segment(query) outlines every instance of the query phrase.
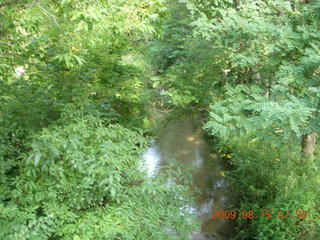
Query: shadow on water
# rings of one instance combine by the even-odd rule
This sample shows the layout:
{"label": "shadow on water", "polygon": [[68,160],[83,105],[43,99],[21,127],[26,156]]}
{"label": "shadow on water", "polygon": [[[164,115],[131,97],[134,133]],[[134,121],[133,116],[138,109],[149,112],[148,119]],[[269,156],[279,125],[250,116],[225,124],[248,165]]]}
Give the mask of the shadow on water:
{"label": "shadow on water", "polygon": [[221,175],[221,171],[227,169],[227,163],[212,152],[212,148],[206,140],[198,117],[196,116],[183,120],[168,126],[160,133],[157,141],[152,142],[151,146],[146,151],[143,156],[147,163],[148,170],[148,174],[151,175],[157,170],[159,166],[164,166],[168,164],[167,161],[174,158],[179,162],[192,167],[193,185],[200,190],[196,197],[196,205],[192,208],[194,213],[198,216],[202,224],[201,231],[193,234],[191,239],[200,240],[207,240],[211,239],[220,240],[227,240],[231,239],[233,227],[233,220],[218,219],[212,220],[212,211],[227,210],[231,202],[231,195],[227,180]]}

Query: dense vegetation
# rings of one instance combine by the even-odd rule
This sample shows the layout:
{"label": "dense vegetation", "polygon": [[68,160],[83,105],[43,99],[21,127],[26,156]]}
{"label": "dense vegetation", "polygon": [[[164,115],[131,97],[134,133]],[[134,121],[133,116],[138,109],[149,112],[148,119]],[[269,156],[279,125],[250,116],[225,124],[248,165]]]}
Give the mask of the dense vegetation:
{"label": "dense vegetation", "polygon": [[[147,90],[147,70],[136,61],[141,44],[155,36],[163,8],[161,1],[95,1],[53,0],[49,1],[10,1],[0,4],[0,21],[1,25],[0,48],[1,99],[0,116],[0,239],[6,240],[67,239],[73,240],[134,239],[184,239],[195,226],[188,213],[184,214],[182,208],[186,203],[188,188],[177,185],[166,185],[165,176],[159,176],[150,182],[143,170],[141,156],[149,140],[143,134],[148,122],[145,105],[150,94]],[[171,171],[167,175],[176,173]]]}
{"label": "dense vegetation", "polygon": [[320,89],[320,1],[274,0],[183,0],[176,1],[148,0],[113,0],[107,1],[53,0],[43,1],[31,0],[11,1],[0,3],[0,193],[0,239],[13,240],[161,239],[188,239],[188,235],[198,225],[183,207],[192,200],[188,187],[181,185],[167,185],[165,179],[169,174],[178,174],[168,168],[167,173],[150,181],[143,170],[143,162],[140,157],[149,141],[146,133],[152,125],[153,119],[149,112],[155,106],[165,112],[175,109],[199,109],[205,112],[207,117],[204,129],[217,140],[218,150],[231,156],[230,163],[233,167],[227,174],[238,197],[237,208],[248,210],[270,210],[309,211],[308,219],[295,220],[263,219],[238,222],[235,239],[284,240],[293,239],[320,240],[320,158],[317,151],[316,139],[319,133]]}
{"label": "dense vegetation", "polygon": [[320,25],[320,1],[295,1],[275,0],[271,1],[247,0],[236,1],[220,0],[215,1],[191,0],[170,3],[170,10],[164,28],[164,37],[154,42],[150,52],[151,56],[161,56],[156,63],[162,76],[153,82],[167,90],[166,95],[171,99],[171,103],[185,108],[200,108],[206,111],[208,117],[204,129],[219,141],[217,149],[231,157],[230,163],[233,167],[228,176],[237,195],[237,204],[240,210],[254,210],[258,215],[260,210],[269,210],[276,215],[278,210],[296,211],[303,210],[309,212],[309,218],[302,220],[280,220],[276,218],[245,221],[239,221],[236,239],[275,239],[279,240],[296,239],[320,239],[320,176],[319,172],[320,158],[316,151],[316,140],[319,132],[320,90],[319,61]]}

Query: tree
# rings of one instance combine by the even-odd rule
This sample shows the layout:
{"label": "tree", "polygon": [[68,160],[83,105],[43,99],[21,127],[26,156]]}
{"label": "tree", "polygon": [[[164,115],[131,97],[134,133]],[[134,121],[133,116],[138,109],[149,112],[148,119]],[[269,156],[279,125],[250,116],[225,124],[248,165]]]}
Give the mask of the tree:
{"label": "tree", "polygon": [[40,1],[7,1],[0,5],[1,34],[0,39],[0,93],[0,124],[0,238],[9,240],[20,239],[69,239],[173,239],[185,239],[195,226],[189,214],[180,215],[180,208],[189,203],[188,188],[181,185],[166,186],[164,176],[158,176],[151,184],[140,167],[143,163],[140,157],[148,141],[143,135],[145,91],[146,79],[142,68],[125,60],[137,51],[141,45],[157,34],[156,26],[163,10],[161,0],[147,1],[94,1],[60,0]]}
{"label": "tree", "polygon": [[[319,102],[320,96],[318,47],[320,38],[319,31],[319,1],[306,2],[249,0],[243,1],[191,1],[185,1],[179,6],[189,10],[189,34],[179,46],[184,52],[168,68],[161,83],[167,90],[166,95],[170,96],[172,105],[188,108],[195,106],[208,111],[208,119],[204,127],[208,133],[218,139],[219,151],[224,151],[228,157],[235,153],[230,161],[234,168],[228,175],[239,195],[241,209],[274,209],[286,207],[293,210],[302,206],[310,210],[320,206],[316,196],[319,194],[318,156],[314,156],[316,148],[316,139],[319,132]],[[236,237],[240,239],[256,238],[261,239],[296,239],[298,235],[310,240],[319,235],[317,226],[320,214],[316,213],[310,221],[298,227],[290,223],[280,224],[276,221],[252,223],[243,222],[239,225],[243,228]],[[297,197],[301,191],[307,192],[303,201]],[[275,228],[279,229],[276,233],[271,230]]]}

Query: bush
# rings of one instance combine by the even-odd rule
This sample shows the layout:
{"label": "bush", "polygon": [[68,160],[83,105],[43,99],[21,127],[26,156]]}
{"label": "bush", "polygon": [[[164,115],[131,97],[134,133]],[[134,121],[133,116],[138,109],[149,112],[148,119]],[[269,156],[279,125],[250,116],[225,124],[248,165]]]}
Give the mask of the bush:
{"label": "bush", "polygon": [[41,133],[34,135],[31,141],[26,143],[27,152],[19,154],[16,158],[7,159],[1,158],[1,170],[5,177],[1,182],[0,209],[0,238],[9,240],[38,239],[141,239],[184,239],[192,228],[192,221],[187,213],[183,214],[180,209],[189,201],[180,200],[186,197],[188,189],[179,185],[166,185],[164,178],[160,177],[152,183],[148,183],[144,172],[140,170],[142,161],[139,156],[144,151],[147,141],[141,134],[125,128],[118,124],[105,126],[98,118],[88,116],[81,119],[73,119],[62,126],[58,125],[43,129]]}

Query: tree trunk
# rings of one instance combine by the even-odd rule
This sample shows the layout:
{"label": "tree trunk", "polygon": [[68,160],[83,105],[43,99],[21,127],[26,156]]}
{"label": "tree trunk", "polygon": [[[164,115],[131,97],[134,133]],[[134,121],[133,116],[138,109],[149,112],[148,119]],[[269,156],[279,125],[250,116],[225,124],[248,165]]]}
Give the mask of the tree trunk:
{"label": "tree trunk", "polygon": [[316,143],[317,137],[318,134],[314,132],[310,134],[302,136],[302,153],[303,157],[310,158],[312,158],[314,155]]}

